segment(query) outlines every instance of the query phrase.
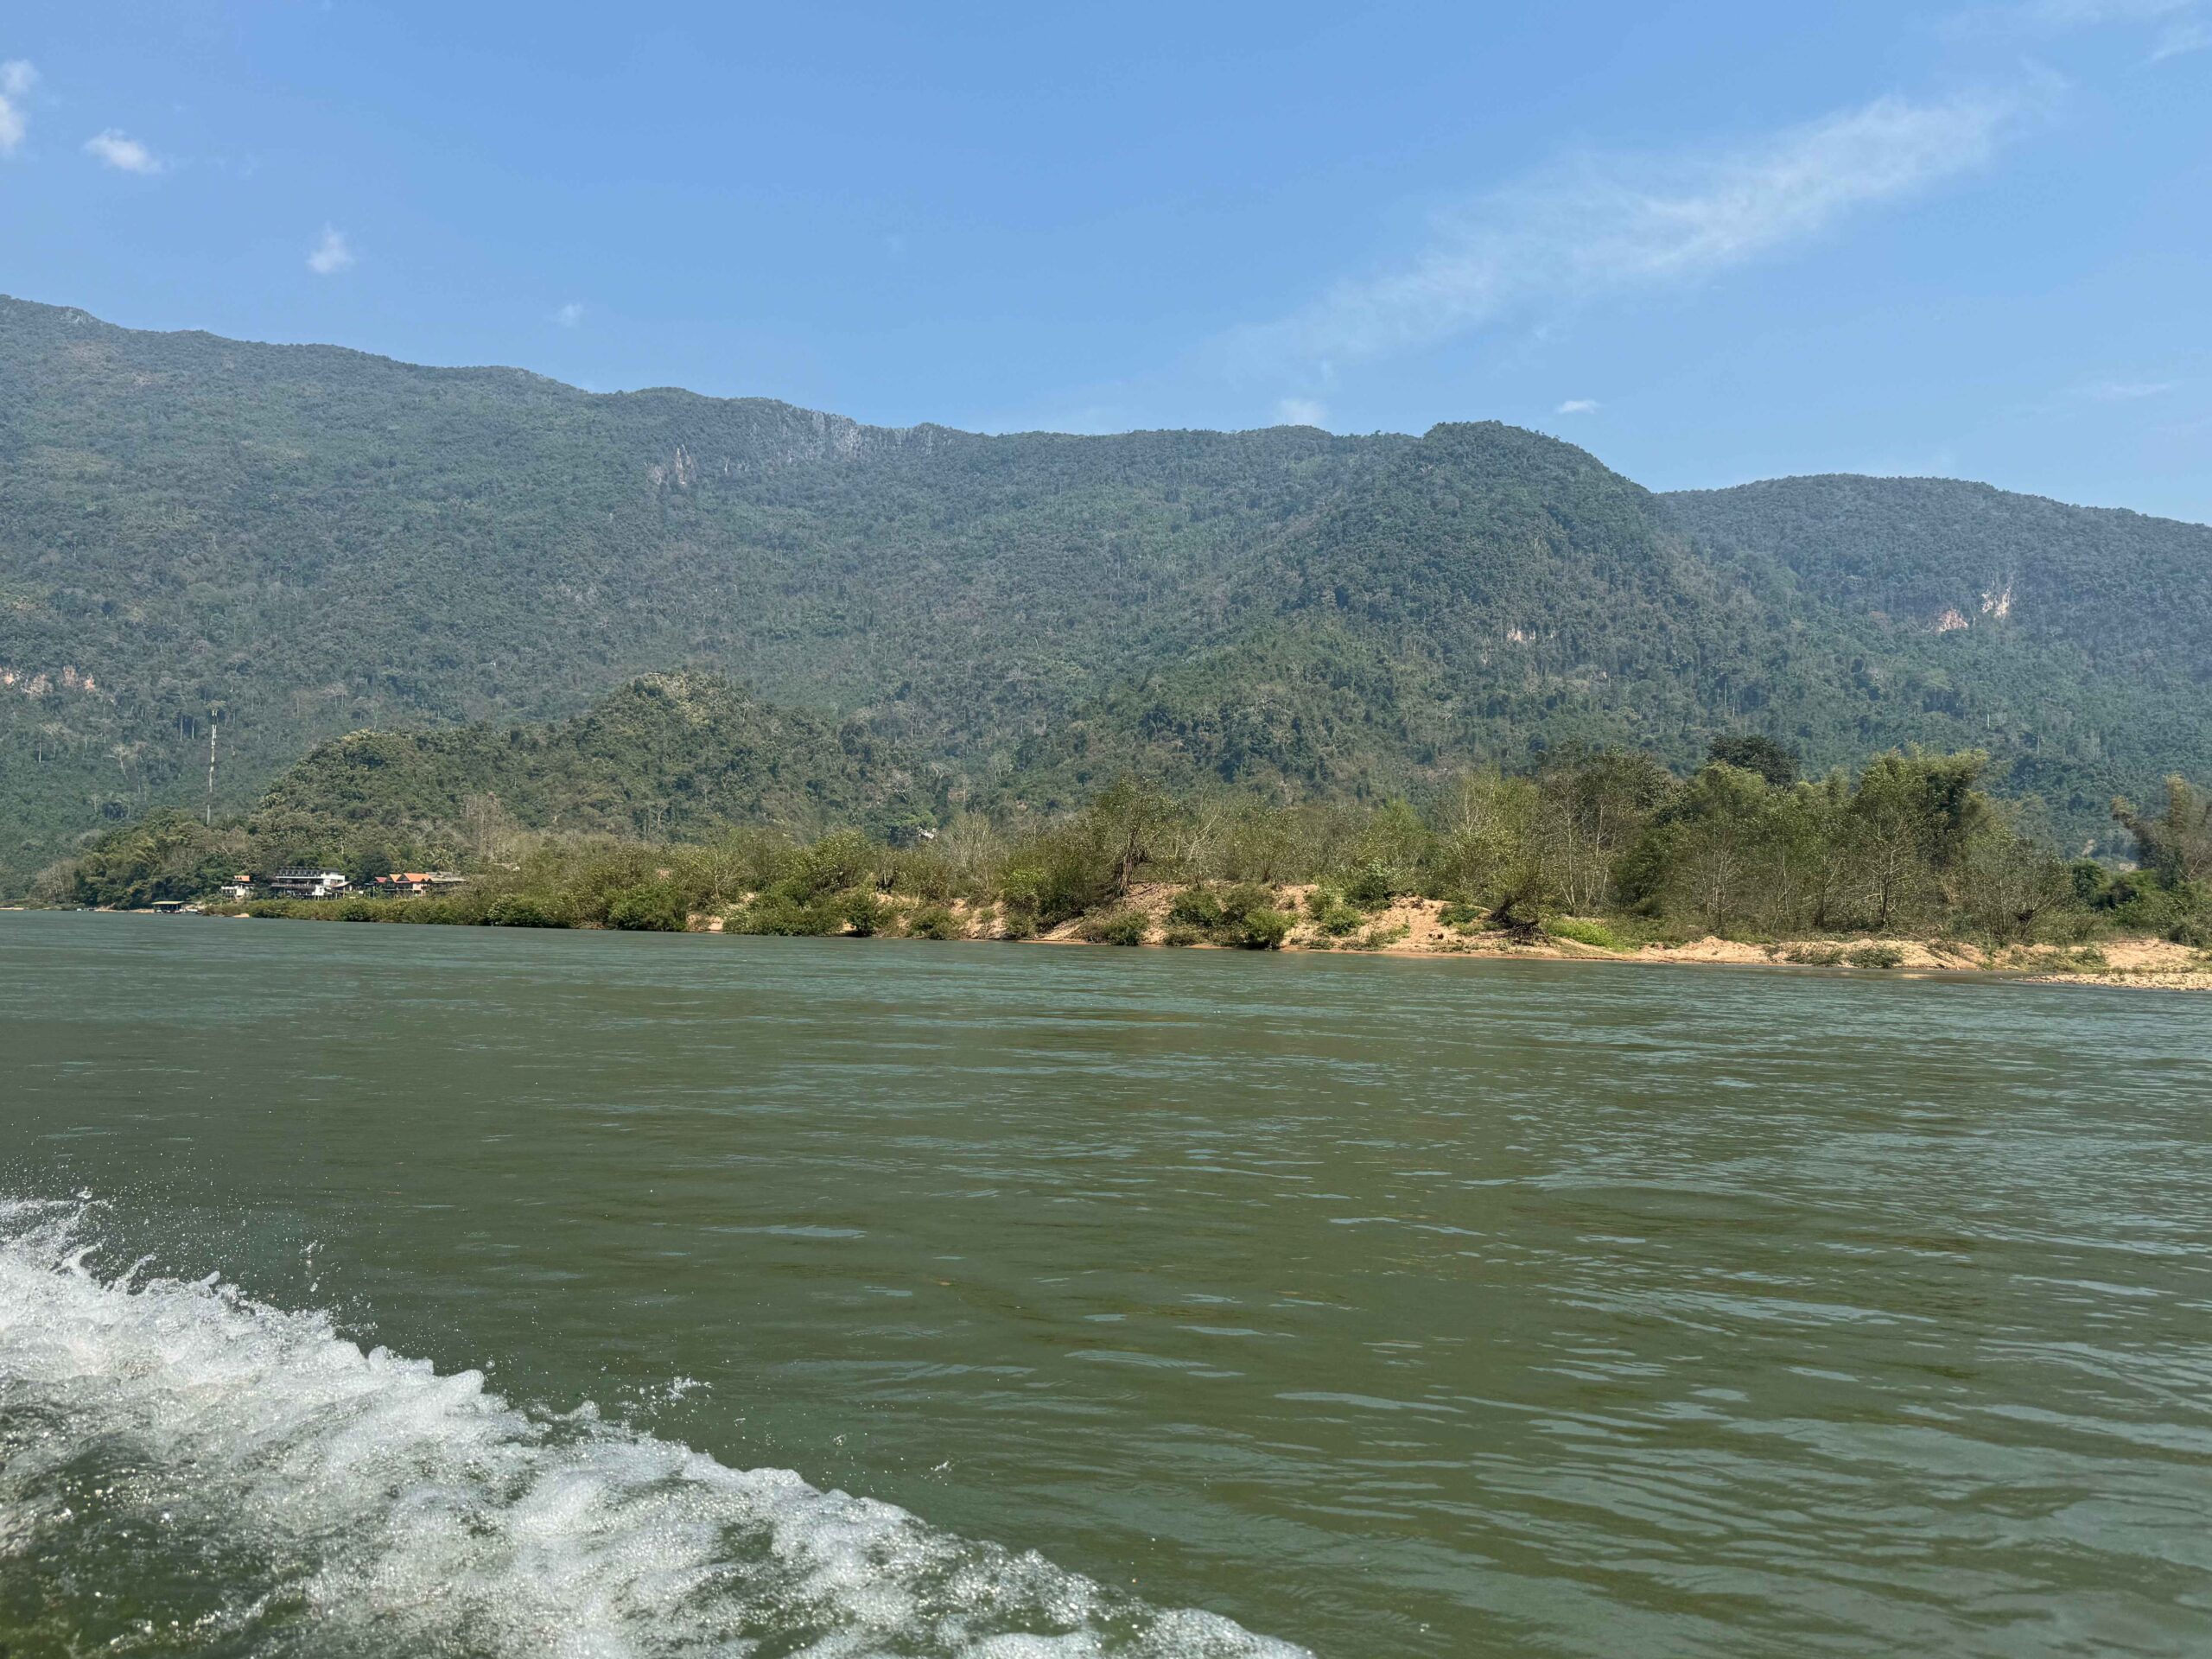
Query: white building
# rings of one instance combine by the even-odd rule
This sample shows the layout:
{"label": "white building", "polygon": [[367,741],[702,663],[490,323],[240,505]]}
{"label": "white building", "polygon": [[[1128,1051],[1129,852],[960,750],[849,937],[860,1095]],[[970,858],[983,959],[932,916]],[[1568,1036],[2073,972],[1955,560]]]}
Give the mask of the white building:
{"label": "white building", "polygon": [[321,899],[333,897],[348,887],[347,877],[335,870],[311,868],[285,868],[276,871],[265,883],[272,893],[280,897]]}

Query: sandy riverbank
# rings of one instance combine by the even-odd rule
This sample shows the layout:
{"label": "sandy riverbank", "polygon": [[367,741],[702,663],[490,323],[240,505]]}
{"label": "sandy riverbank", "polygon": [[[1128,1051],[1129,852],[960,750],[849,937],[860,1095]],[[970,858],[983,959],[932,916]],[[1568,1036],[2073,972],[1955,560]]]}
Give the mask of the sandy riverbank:
{"label": "sandy riverbank", "polygon": [[[1457,928],[1446,922],[1441,901],[1406,898],[1364,918],[1357,932],[1335,938],[1322,931],[1306,912],[1307,886],[1276,887],[1277,903],[1299,918],[1281,950],[1409,957],[1455,957],[1811,970],[1873,970],[1904,976],[1986,974],[2033,983],[2103,985],[2133,988],[2212,991],[2212,954],[2158,938],[2126,938],[2081,946],[2030,945],[1990,950],[1967,941],[1860,935],[1751,943],[1711,936],[1679,943],[1645,943],[1618,950],[1554,935],[1523,942],[1482,928]],[[1169,911],[1182,887],[1163,883],[1136,885],[1122,907],[1147,918],[1146,946],[1164,944],[1170,929]],[[947,907],[969,938],[1004,940],[1004,923],[996,908],[955,901]],[[1077,918],[1022,943],[1084,945],[1087,918]],[[723,918],[702,915],[692,921],[699,931],[723,931]],[[900,912],[918,908],[921,901],[893,896],[888,902]],[[1605,932],[1605,923],[1567,921],[1569,928]],[[1200,942],[1186,949],[1228,948]]]}
{"label": "sandy riverbank", "polygon": [[[1332,938],[1307,912],[1308,887],[1276,887],[1276,903],[1298,918],[1281,950],[1405,957],[1450,957],[1777,969],[1880,971],[1904,976],[1988,975],[2022,982],[2195,992],[2212,991],[2212,953],[2155,938],[2108,939],[2076,946],[2021,945],[1990,950],[1964,940],[1859,935],[1753,943],[1711,936],[1685,941],[1605,944],[1564,936],[1579,931],[1603,940],[1611,931],[1602,919],[1563,918],[1547,925],[1560,931],[1526,941],[1476,925],[1452,925],[1441,901],[1408,898],[1363,916],[1354,931]],[[1060,945],[1087,945],[1085,917],[1029,938],[1010,939],[999,908],[956,900],[948,906],[957,935],[969,939]],[[1182,887],[1173,884],[1138,884],[1120,907],[1145,918],[1145,946],[1167,944],[1170,909]],[[906,918],[927,906],[918,899],[887,894],[887,938],[904,932]],[[727,931],[724,916],[696,913],[689,919],[693,932]],[[1182,938],[1176,943],[1200,950],[1231,947]]]}

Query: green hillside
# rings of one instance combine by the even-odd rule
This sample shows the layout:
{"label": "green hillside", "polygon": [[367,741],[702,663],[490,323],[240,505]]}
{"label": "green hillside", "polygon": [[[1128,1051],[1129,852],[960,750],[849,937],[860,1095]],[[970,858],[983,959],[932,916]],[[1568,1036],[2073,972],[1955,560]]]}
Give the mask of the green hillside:
{"label": "green hillside", "polygon": [[731,822],[771,824],[802,836],[849,824],[886,834],[936,819],[941,808],[910,765],[865,731],[808,714],[771,708],[712,675],[642,676],[571,718],[534,725],[477,724],[415,733],[359,733],[321,744],[276,782],[254,817],[263,822],[321,820],[338,827],[372,826],[429,844],[453,842],[461,825],[487,814],[530,830],[616,835],[629,839],[699,838]]}
{"label": "green hillside", "polygon": [[1792,611],[1820,613],[1883,715],[1875,728],[1946,743],[1965,731],[2000,758],[2002,786],[2092,814],[2117,792],[2143,793],[2161,772],[2204,772],[2212,745],[2212,528],[2111,510],[2082,508],[1958,480],[1828,476],[1788,479],[1665,497],[1669,510],[1719,559],[1777,591]]}
{"label": "green hillside", "polygon": [[[679,668],[726,675],[846,741],[887,746],[969,799],[1077,800],[1121,765],[1293,792],[1388,793],[1452,765],[1578,744],[1630,743],[1685,763],[1718,731],[1768,732],[1824,766],[1902,741],[1984,747],[2076,826],[2100,823],[2113,789],[2148,792],[2164,770],[2212,771],[2202,596],[2212,531],[1904,480],[1796,480],[1697,496],[1654,497],[1574,447],[1496,423],[1440,426],[1424,436],[1334,437],[1309,429],[1077,436],[876,429],[764,400],[715,400],[673,391],[595,396],[512,369],[423,369],[347,351],[125,331],[69,309],[0,299],[0,888],[96,830],[167,804],[238,811],[315,745],[352,732],[541,722],[572,715],[635,677]],[[1975,608],[2012,582],[2005,615]],[[1946,607],[1971,626],[1938,632]]]}

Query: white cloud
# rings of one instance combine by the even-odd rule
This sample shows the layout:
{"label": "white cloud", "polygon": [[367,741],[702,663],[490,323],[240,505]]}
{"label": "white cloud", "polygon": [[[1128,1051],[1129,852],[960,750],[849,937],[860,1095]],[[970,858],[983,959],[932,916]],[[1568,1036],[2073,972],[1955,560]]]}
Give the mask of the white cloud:
{"label": "white cloud", "polygon": [[141,142],[130,137],[118,129],[110,128],[86,140],[82,149],[110,168],[137,175],[153,175],[163,170],[164,163]]}
{"label": "white cloud", "polygon": [[0,63],[0,156],[11,156],[19,148],[28,130],[29,117],[22,105],[40,79],[33,64],[25,60],[10,60]]}
{"label": "white cloud", "polygon": [[2149,56],[2151,62],[2157,62],[2212,47],[2212,24],[2196,17],[2184,16],[2176,20],[2163,29]]}
{"label": "white cloud", "polygon": [[1324,427],[1326,418],[1326,409],[1321,402],[1310,398],[1287,397],[1277,401],[1274,409],[1275,420],[1279,424]]}
{"label": "white cloud", "polygon": [[553,321],[563,328],[574,328],[580,324],[585,315],[586,308],[582,302],[571,301],[562,305],[553,313]]}
{"label": "white cloud", "polygon": [[2056,35],[2088,29],[2129,25],[2154,30],[2149,61],[2155,62],[2212,46],[2212,21],[2208,21],[2205,0],[2026,0],[2022,3],[1981,8],[1956,15],[1948,21],[1952,33]]}
{"label": "white cloud", "polygon": [[318,276],[334,275],[351,268],[356,262],[357,257],[344,233],[327,225],[320,238],[307,257],[307,268]]}
{"label": "white cloud", "polygon": [[1313,303],[1277,321],[1238,332],[1228,343],[1235,352],[1263,362],[1360,360],[1434,343],[1534,307],[1622,290],[1693,282],[1823,234],[1854,213],[1903,199],[1986,165],[2051,89],[2047,82],[2008,93],[1976,92],[1929,104],[1889,97],[1723,150],[1660,156],[1592,155],[1568,160],[1435,220],[1427,246],[1399,268],[1340,284]]}
{"label": "white cloud", "polygon": [[1602,405],[1596,400],[1585,398],[1572,398],[1560,402],[1554,412],[1560,415],[1575,415],[1593,413],[1599,410]]}
{"label": "white cloud", "polygon": [[2105,402],[2129,402],[2156,397],[2174,390],[2177,383],[2166,382],[2106,382],[2084,388],[2082,395],[2094,401]]}

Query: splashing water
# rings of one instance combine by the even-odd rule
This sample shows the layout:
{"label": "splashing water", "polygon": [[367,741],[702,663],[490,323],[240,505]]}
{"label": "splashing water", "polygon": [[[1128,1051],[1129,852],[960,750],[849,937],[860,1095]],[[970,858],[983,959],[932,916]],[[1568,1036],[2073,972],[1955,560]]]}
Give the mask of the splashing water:
{"label": "splashing water", "polygon": [[100,1276],[84,1206],[0,1202],[0,1631],[28,1649],[264,1656],[532,1655],[534,1659],[621,1659],[627,1656],[972,1656],[976,1659],[1291,1657],[1301,1652],[1207,1613],[1157,1609],[1027,1554],[957,1539],[885,1503],[816,1489],[785,1469],[732,1469],[689,1447],[602,1422],[590,1408],[558,1419],[510,1406],[474,1370],[450,1375],[337,1335],[327,1313],[273,1309],[219,1282]]}

